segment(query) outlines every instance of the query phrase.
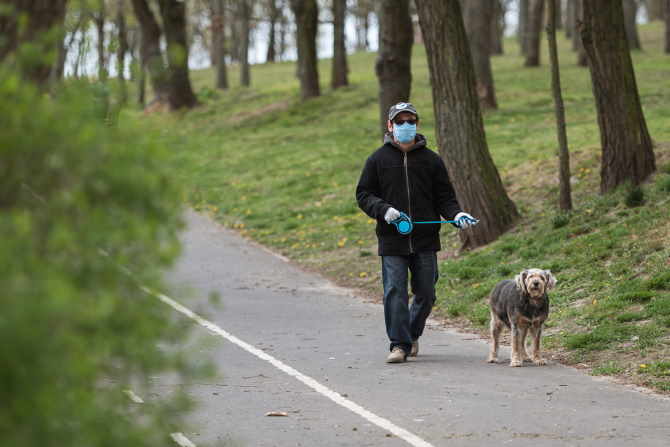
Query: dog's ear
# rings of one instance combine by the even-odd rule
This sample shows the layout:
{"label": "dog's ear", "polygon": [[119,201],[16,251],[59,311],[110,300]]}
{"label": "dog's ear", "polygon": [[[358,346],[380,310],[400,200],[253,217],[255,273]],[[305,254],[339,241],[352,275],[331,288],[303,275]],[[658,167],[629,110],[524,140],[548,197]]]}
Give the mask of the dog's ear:
{"label": "dog's ear", "polygon": [[523,293],[527,293],[526,284],[526,279],[528,272],[527,270],[523,270],[522,272],[518,274],[515,278],[515,281],[517,289],[521,291]]}
{"label": "dog's ear", "polygon": [[543,273],[546,283],[545,290],[548,291],[554,288],[557,282],[557,280],[550,270],[544,270]]}

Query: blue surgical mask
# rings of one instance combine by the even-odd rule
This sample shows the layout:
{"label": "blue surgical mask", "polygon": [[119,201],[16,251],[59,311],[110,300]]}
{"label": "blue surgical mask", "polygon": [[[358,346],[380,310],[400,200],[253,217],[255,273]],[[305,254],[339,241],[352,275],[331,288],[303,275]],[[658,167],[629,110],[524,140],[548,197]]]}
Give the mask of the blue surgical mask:
{"label": "blue surgical mask", "polygon": [[416,124],[410,124],[406,122],[406,123],[400,125],[396,124],[393,124],[393,136],[398,142],[406,144],[414,141],[416,134]]}

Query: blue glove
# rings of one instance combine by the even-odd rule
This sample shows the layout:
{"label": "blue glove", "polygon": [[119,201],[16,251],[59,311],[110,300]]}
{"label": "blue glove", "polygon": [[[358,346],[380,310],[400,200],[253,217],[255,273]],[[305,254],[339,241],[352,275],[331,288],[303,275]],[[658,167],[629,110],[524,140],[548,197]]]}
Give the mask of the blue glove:
{"label": "blue glove", "polygon": [[454,219],[456,221],[455,225],[460,229],[465,229],[475,225],[480,221],[471,215],[467,213],[463,212],[459,212]]}

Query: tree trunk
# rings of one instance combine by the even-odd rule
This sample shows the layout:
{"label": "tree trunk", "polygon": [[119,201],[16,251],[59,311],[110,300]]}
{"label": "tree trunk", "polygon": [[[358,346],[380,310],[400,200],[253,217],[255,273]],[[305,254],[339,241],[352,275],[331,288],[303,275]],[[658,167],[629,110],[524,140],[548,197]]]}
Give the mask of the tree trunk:
{"label": "tree trunk", "polygon": [[356,0],[356,11],[355,15],[356,19],[356,51],[367,51],[369,48],[368,36],[369,28],[369,16],[371,11],[371,7],[368,1],[360,0]]}
{"label": "tree trunk", "polygon": [[334,89],[348,85],[348,69],[346,49],[345,21],[346,9],[346,0],[332,0],[333,22],[334,33],[331,87]]}
{"label": "tree trunk", "polygon": [[602,153],[601,178],[601,193],[607,193],[629,180],[634,186],[639,184],[655,171],[655,159],[651,141],[641,106],[634,72],[625,31],[622,3],[618,1],[604,0],[588,0],[583,3],[584,20],[581,29],[581,35],[584,47],[588,57],[601,137]]}
{"label": "tree trunk", "polygon": [[468,0],[464,5],[464,20],[477,82],[476,88],[480,103],[481,109],[496,109],[497,107],[494,84],[490,61],[491,45],[491,36],[490,29],[495,17],[494,10],[494,6],[492,0]]}
{"label": "tree trunk", "polygon": [[217,89],[227,89],[229,88],[225,55],[225,0],[211,0],[212,28],[212,49],[213,59],[216,65],[216,73],[215,84]]}
{"label": "tree trunk", "polygon": [[532,0],[531,5],[528,22],[527,43],[526,59],[524,65],[527,67],[536,67],[540,65],[540,57],[541,51],[540,46],[542,26],[544,17],[544,0]]}
{"label": "tree trunk", "polygon": [[501,0],[493,0],[493,6],[494,14],[491,23],[490,40],[491,44],[490,53],[493,55],[500,55],[504,54],[503,44],[505,27],[505,10]]}
{"label": "tree trunk", "polygon": [[563,28],[563,10],[562,3],[563,5],[563,0],[558,0],[558,2],[556,6],[555,19],[556,23],[555,24],[555,30],[559,30]]}
{"label": "tree trunk", "polygon": [[575,13],[575,0],[566,0],[566,15],[564,31],[565,31],[565,37],[568,39],[572,39],[575,29],[576,16]]}
{"label": "tree trunk", "polygon": [[245,87],[249,87],[251,82],[250,75],[249,52],[251,28],[251,5],[249,4],[249,0],[239,0],[239,6],[238,4],[241,31],[240,35],[239,44],[240,79],[240,84]]}
{"label": "tree trunk", "polygon": [[388,110],[395,103],[409,101],[410,97],[412,77],[411,70],[411,57],[414,35],[412,21],[409,10],[410,0],[381,0],[379,4],[379,47],[375,66],[375,70],[379,85],[380,127],[382,138],[387,132]]}
{"label": "tree trunk", "polygon": [[280,61],[284,59],[287,47],[287,40],[286,38],[288,27],[289,26],[287,18],[282,12],[280,20],[279,43],[279,59]]}
{"label": "tree trunk", "polygon": [[131,0],[134,12],[140,27],[141,35],[140,57],[142,70],[147,70],[149,74],[149,79],[157,101],[162,102],[166,101],[168,96],[167,73],[163,56],[161,49],[161,41],[162,31],[157,21],[146,0]]}
{"label": "tree trunk", "polygon": [[649,21],[664,20],[664,0],[646,0]]}
{"label": "tree trunk", "polygon": [[125,70],[126,66],[125,62],[129,47],[127,33],[125,14],[125,0],[117,0],[117,18],[116,22],[117,26],[118,45],[117,50],[117,66],[118,78],[120,89],[120,100],[122,104],[126,104],[128,97],[127,88],[125,80]]}
{"label": "tree trunk", "polygon": [[527,51],[529,17],[530,13],[529,8],[530,4],[530,0],[519,0],[518,19],[518,26],[517,37],[519,42],[521,54],[525,55]]}
{"label": "tree trunk", "polygon": [[665,53],[670,55],[670,0],[666,0],[665,9]]}
{"label": "tree trunk", "polygon": [[106,20],[106,14],[105,1],[99,2],[97,14],[93,14],[93,21],[95,25],[97,38],[96,41],[98,61],[98,80],[105,82],[108,76],[105,42],[105,32],[104,28]]}
{"label": "tree trunk", "polygon": [[637,0],[623,0],[623,8],[625,24],[626,36],[628,40],[629,49],[634,50],[642,50],[638,32],[636,19],[638,7]]}
{"label": "tree trunk", "polygon": [[583,20],[583,0],[574,0],[575,2],[576,26],[575,31],[573,34],[573,48],[577,53],[577,65],[583,67],[588,66],[587,56],[586,55],[579,30]]}
{"label": "tree trunk", "polygon": [[[28,62],[20,61],[20,69],[24,77],[46,89],[58,52],[58,45],[49,35],[52,29],[63,28],[65,16],[67,0],[42,0],[29,2],[14,2],[15,13],[4,14],[0,15],[0,62],[16,51],[19,45],[30,42],[39,46],[39,51],[46,56]],[[25,17],[26,23],[19,24],[19,16]]]}
{"label": "tree trunk", "polygon": [[316,0],[290,0],[291,8],[294,14],[297,28],[297,34],[296,38],[298,53],[298,76],[300,81],[301,97],[304,100],[314,97],[320,96],[319,73],[318,75],[316,40],[318,21],[318,6]]}
{"label": "tree trunk", "polygon": [[268,45],[266,57],[266,63],[274,63],[276,59],[276,30],[280,12],[276,2],[278,0],[269,0],[269,6],[270,12],[269,16],[270,24],[268,38]]}
{"label": "tree trunk", "polygon": [[440,153],[446,165],[459,202],[464,209],[481,219],[477,226],[460,232],[464,248],[472,248],[484,245],[494,240],[510,228],[519,216],[515,205],[508,197],[488,150],[483,122],[475,87],[475,76],[458,0],[415,0],[427,55],[432,88],[436,135]]}
{"label": "tree trunk", "polygon": [[159,0],[159,6],[163,23],[167,48],[169,81],[168,82],[168,102],[171,110],[176,110],[184,108],[191,108],[197,105],[197,100],[193,92],[189,76],[188,62],[189,56],[186,28],[186,3],[178,0]]}
{"label": "tree trunk", "polygon": [[557,132],[559,147],[559,208],[564,211],[568,211],[572,209],[569,154],[565,118],[565,110],[562,95],[556,37],[556,0],[547,0],[549,12],[548,16],[547,37],[551,67],[552,91],[554,100]]}

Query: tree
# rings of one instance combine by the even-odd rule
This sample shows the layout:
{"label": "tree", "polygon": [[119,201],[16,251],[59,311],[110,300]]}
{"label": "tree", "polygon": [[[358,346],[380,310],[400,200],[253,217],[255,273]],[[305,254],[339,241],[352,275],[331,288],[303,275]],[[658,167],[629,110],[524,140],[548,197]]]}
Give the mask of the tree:
{"label": "tree", "polygon": [[527,51],[528,32],[529,10],[529,4],[530,0],[519,0],[518,11],[518,29],[517,36],[520,46],[521,54],[525,55]]}
{"label": "tree", "polygon": [[420,24],[426,48],[432,89],[436,133],[440,154],[444,160],[460,204],[481,219],[479,225],[460,233],[464,248],[474,248],[491,242],[511,227],[519,216],[516,206],[508,197],[488,150],[482,117],[476,92],[474,70],[463,22],[459,0],[416,0]]}
{"label": "tree", "polygon": [[96,13],[92,13],[93,22],[94,22],[96,30],[96,41],[98,61],[98,79],[102,81],[106,81],[108,74],[107,65],[108,61],[106,57],[105,38],[105,25],[107,17],[106,6],[104,0],[100,0],[98,3],[98,9]]}
{"label": "tree", "polygon": [[[356,51],[367,51],[369,48],[368,36],[370,24],[369,17],[375,8],[372,0],[355,0],[354,14],[356,21]],[[401,4],[400,8],[403,8]]]}
{"label": "tree", "polygon": [[561,89],[558,54],[556,39],[556,11],[557,9],[556,0],[548,0],[548,15],[547,38],[549,50],[551,68],[552,90],[554,99],[557,131],[559,146],[559,206],[561,210],[568,211],[572,209],[572,203],[570,177],[570,164],[565,119],[565,112]]}
{"label": "tree", "polygon": [[544,16],[544,0],[532,0],[529,12],[528,23],[527,28],[526,57],[524,65],[527,67],[536,67],[540,65],[540,47],[541,33]]}
{"label": "tree", "polygon": [[197,101],[190,82],[188,65],[189,55],[186,28],[186,3],[178,0],[158,0],[164,29],[167,48],[168,70],[168,102],[171,110],[195,107]]}
{"label": "tree", "polygon": [[296,38],[298,53],[298,76],[300,81],[301,97],[304,100],[314,97],[320,96],[319,73],[318,75],[316,40],[318,21],[318,6],[316,0],[290,0],[291,9],[295,17],[297,29],[297,34]]}
{"label": "tree", "polygon": [[334,89],[348,85],[348,69],[346,49],[345,21],[346,11],[346,0],[332,0],[333,24],[334,32],[331,86]]}
{"label": "tree", "polygon": [[670,54],[670,0],[666,0],[665,9],[665,53]]}
{"label": "tree", "polygon": [[140,27],[141,36],[140,39],[140,70],[148,70],[150,82],[157,100],[160,102],[166,101],[168,95],[167,74],[164,59],[161,48],[161,43],[162,31],[157,21],[146,0],[131,0],[134,12]]}
{"label": "tree", "polygon": [[[40,48],[33,54],[43,54],[39,59],[18,57],[18,62],[23,76],[43,87],[47,85],[54,65],[58,56],[58,48],[64,24],[67,0],[53,0],[49,1],[28,1],[14,2],[14,5],[1,5],[6,8],[15,8],[13,13],[10,9],[0,16],[0,58],[1,62],[10,55],[17,55],[17,49],[20,53],[20,46],[27,43],[36,44]],[[25,17],[25,21],[19,19]]]}
{"label": "tree", "polygon": [[585,68],[588,64],[586,53],[584,49],[580,33],[578,29],[583,19],[583,4],[584,0],[574,0],[575,4],[575,22],[576,28],[574,33],[573,31],[573,48],[577,53],[577,65]]}
{"label": "tree", "polygon": [[120,89],[121,103],[126,104],[128,95],[125,80],[125,61],[129,48],[125,15],[125,0],[117,0],[117,15],[116,19],[117,37],[117,73]]}
{"label": "tree", "polygon": [[503,42],[506,25],[505,15],[506,13],[506,4],[505,0],[494,0],[493,5],[494,15],[491,21],[491,49],[490,53],[493,55],[500,55],[504,54]]}
{"label": "tree", "polygon": [[464,3],[464,21],[465,25],[474,67],[477,84],[477,92],[482,109],[497,109],[497,104],[494,83],[491,67],[490,59],[491,49],[491,25],[496,18],[493,4],[499,1],[492,2],[491,0],[470,0]]}
{"label": "tree", "polygon": [[647,9],[649,21],[663,20],[664,16],[664,4],[668,0],[646,0]]}
{"label": "tree", "polygon": [[632,50],[641,50],[641,46],[637,26],[637,20],[636,22],[638,6],[637,0],[623,0],[623,7],[625,24],[626,34],[628,41],[629,48]]}
{"label": "tree", "polygon": [[251,82],[250,75],[249,53],[251,30],[251,14],[252,10],[250,0],[239,0],[238,5],[239,24],[241,28],[239,43],[240,78],[240,84],[245,87],[249,87]]}
{"label": "tree", "polygon": [[575,31],[576,22],[575,5],[575,0],[566,0],[566,12],[565,25],[564,29],[566,38],[571,39]]}
{"label": "tree", "polygon": [[277,0],[268,0],[268,16],[270,24],[269,28],[268,37],[268,45],[266,57],[266,63],[274,63],[276,59],[276,35],[277,23],[280,19],[281,11],[277,4]]}
{"label": "tree", "polygon": [[382,137],[387,131],[387,116],[390,106],[396,103],[409,101],[411,89],[412,76],[411,71],[411,57],[414,35],[411,16],[409,10],[409,0],[381,0],[379,4],[379,47],[375,66],[375,70],[379,85],[380,127]]}
{"label": "tree", "polygon": [[632,63],[625,31],[622,2],[607,0],[590,0],[583,3],[584,21],[581,28],[581,36],[588,59],[597,111],[602,148],[601,183],[600,192],[606,194],[627,181],[637,186],[655,171],[655,159],[651,141],[641,106]]}
{"label": "tree", "polygon": [[217,89],[228,89],[229,87],[225,55],[225,0],[210,0],[212,43],[212,48],[213,60],[216,66],[215,84]]}

